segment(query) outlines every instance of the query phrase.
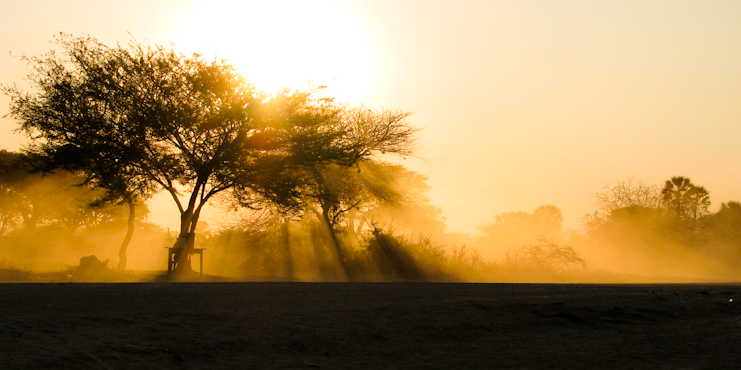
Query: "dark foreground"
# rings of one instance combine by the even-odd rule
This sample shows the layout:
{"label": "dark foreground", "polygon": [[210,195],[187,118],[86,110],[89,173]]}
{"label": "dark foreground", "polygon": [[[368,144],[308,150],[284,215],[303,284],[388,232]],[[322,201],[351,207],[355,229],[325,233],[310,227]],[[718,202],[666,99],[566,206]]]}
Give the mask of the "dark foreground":
{"label": "dark foreground", "polygon": [[0,284],[0,368],[7,369],[346,369],[563,368],[662,369],[741,368],[741,307],[741,285],[572,285],[361,283],[154,283],[108,284]]}

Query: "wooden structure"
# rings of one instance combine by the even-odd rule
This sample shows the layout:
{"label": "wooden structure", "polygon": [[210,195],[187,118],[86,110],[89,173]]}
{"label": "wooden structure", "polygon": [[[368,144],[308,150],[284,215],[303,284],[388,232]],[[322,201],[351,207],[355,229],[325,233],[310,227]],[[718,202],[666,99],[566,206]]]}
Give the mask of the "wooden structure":
{"label": "wooden structure", "polygon": [[201,277],[203,274],[203,252],[204,248],[181,248],[177,247],[168,247],[168,275],[177,268],[177,262],[175,261],[175,257],[178,252],[183,253],[187,253],[187,260],[189,264],[193,255],[199,255],[199,272]]}
{"label": "wooden structure", "polygon": [[168,275],[178,268],[178,255],[186,253],[185,260],[190,268],[191,265],[191,260],[193,255],[199,255],[199,272],[201,277],[203,274],[203,248],[194,248],[195,237],[195,233],[191,233],[184,237],[179,237],[174,246],[168,248]]}

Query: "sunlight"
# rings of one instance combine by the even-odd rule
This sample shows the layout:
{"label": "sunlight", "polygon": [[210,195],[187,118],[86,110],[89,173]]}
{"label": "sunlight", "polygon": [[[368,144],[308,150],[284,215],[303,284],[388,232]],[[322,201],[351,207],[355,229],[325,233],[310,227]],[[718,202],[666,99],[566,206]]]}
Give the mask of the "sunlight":
{"label": "sunlight", "polygon": [[306,88],[308,84],[328,86],[326,93],[346,102],[359,103],[365,99],[373,81],[375,65],[373,52],[362,27],[349,11],[340,4],[332,1],[300,1],[292,0],[270,1],[201,1],[194,6],[181,23],[175,43],[183,52],[198,52],[206,56],[224,57],[239,67],[247,77],[261,89],[274,92],[283,87]]}

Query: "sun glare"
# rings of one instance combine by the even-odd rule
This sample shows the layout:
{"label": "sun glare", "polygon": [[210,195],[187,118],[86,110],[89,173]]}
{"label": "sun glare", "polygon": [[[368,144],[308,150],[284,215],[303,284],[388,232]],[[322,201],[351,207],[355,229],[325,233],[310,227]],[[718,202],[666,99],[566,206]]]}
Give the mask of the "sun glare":
{"label": "sun glare", "polygon": [[361,24],[342,4],[331,1],[304,1],[292,0],[270,1],[202,1],[196,4],[183,20],[177,35],[176,45],[182,52],[197,52],[207,56],[222,57],[235,64],[258,88],[273,92],[285,87],[302,89],[310,85],[327,85],[326,94],[337,97],[341,101],[360,103],[365,100],[372,83],[374,74],[374,56]]}

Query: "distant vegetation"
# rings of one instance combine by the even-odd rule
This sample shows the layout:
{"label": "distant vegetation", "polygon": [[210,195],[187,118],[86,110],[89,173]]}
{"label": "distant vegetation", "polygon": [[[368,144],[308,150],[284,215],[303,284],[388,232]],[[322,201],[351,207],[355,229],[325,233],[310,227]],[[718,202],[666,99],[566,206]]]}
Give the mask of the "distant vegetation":
{"label": "distant vegetation", "polygon": [[[33,141],[22,153],[0,152],[0,270],[68,270],[72,279],[116,279],[111,270],[165,270],[165,247],[177,246],[176,266],[191,267],[186,250],[194,248],[197,230],[199,247],[206,247],[205,272],[238,279],[297,281],[313,280],[410,281],[649,281],[653,279],[738,280],[736,268],[741,261],[741,202],[725,202],[717,213],[709,213],[710,191],[683,177],[672,177],[661,186],[632,181],[620,182],[597,195],[595,213],[585,216],[582,230],[564,230],[562,213],[555,205],[543,205],[530,212],[507,212],[496,216],[492,223],[479,225],[480,235],[471,236],[446,232],[441,210],[430,203],[426,177],[388,161],[389,155],[406,156],[415,155],[417,129],[408,122],[409,112],[350,107],[320,96],[321,88],[304,91],[286,90],[272,96],[261,92],[223,60],[206,61],[198,55],[186,56],[164,48],[134,44],[109,48],[88,37],[75,38],[63,35],[56,40],[62,52],[24,59],[32,70],[30,93],[6,86],[2,91],[11,97],[10,115]],[[157,192],[169,192],[180,214],[180,228],[171,233],[147,221],[147,200]],[[230,224],[207,227],[199,222],[203,207],[213,199],[233,216]]]}
{"label": "distant vegetation", "polygon": [[[343,187],[326,194],[355,200],[332,214],[332,235],[328,231],[319,207],[308,199],[303,213],[285,214],[276,206],[234,211],[230,225],[218,225],[199,234],[200,246],[207,248],[206,272],[236,279],[294,281],[334,280],[389,281],[457,281],[616,282],[738,280],[737,264],[741,263],[741,202],[724,203],[716,213],[708,212],[709,192],[703,192],[699,202],[689,190],[677,192],[677,182],[689,189],[700,188],[683,178],[669,179],[663,188],[632,181],[618,183],[596,196],[598,210],[584,218],[581,230],[563,230],[561,211],[553,205],[544,205],[531,212],[509,212],[498,215],[493,223],[481,225],[478,237],[446,232],[440,209],[430,204],[424,177],[396,164],[368,162],[336,179],[357,184]],[[101,190],[82,184],[83,177],[66,171],[43,174],[31,172],[23,154],[0,151],[0,253],[3,269],[30,271],[67,270],[72,277],[81,257],[95,255],[113,268],[120,239],[126,232],[128,214],[126,205],[95,204]],[[165,248],[174,244],[176,236],[146,221],[146,203],[138,203],[137,230],[132,240],[130,263],[137,270],[165,270]]]}
{"label": "distant vegetation", "polygon": [[[624,182],[610,188],[598,197],[598,211],[584,218],[584,233],[573,238],[574,245],[582,249],[587,260],[591,259],[599,266],[619,271],[626,274],[705,278],[716,280],[739,280],[738,266],[741,261],[741,203],[730,201],[722,204],[717,213],[709,213],[710,193],[705,188],[694,184],[686,177],[673,177],[664,183],[662,187],[637,183]],[[605,202],[605,199],[622,199],[617,203]]]}

